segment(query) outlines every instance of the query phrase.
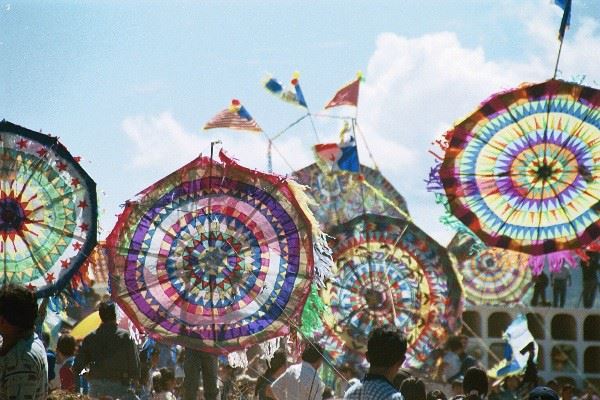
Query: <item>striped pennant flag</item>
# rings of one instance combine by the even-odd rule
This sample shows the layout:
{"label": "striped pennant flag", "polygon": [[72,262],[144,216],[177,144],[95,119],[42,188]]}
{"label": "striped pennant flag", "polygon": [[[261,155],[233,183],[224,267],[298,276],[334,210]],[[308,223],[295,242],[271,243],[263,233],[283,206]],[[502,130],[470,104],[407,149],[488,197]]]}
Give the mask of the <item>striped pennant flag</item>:
{"label": "striped pennant flag", "polygon": [[262,132],[262,129],[248,112],[241,104],[239,100],[233,98],[230,107],[220,112],[207,122],[203,128],[205,130],[219,128],[231,129],[236,130],[258,132]]}

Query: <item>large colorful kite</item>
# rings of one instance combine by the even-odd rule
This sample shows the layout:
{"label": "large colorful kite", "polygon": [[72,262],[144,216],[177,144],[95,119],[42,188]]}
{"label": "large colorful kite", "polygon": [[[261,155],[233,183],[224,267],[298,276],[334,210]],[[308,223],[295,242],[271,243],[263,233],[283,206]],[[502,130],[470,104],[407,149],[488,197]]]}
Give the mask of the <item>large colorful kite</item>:
{"label": "large colorful kite", "polygon": [[298,171],[293,174],[301,184],[308,186],[308,192],[315,201],[311,208],[324,231],[329,232],[337,226],[366,213],[371,214],[383,215],[398,218],[404,218],[408,213],[405,200],[380,172],[363,165],[360,166],[360,174],[343,171],[325,172],[316,164],[312,164]]}
{"label": "large colorful kite", "polygon": [[243,168],[222,153],[220,163],[205,157],[199,157],[141,192],[136,200],[128,202],[114,229],[107,239],[112,295],[133,322],[156,339],[214,353],[225,354],[286,334],[298,326],[303,307],[313,282],[331,263],[326,243],[306,205],[301,187],[284,178]]}
{"label": "large colorful kite", "polygon": [[25,285],[42,297],[57,293],[64,287],[86,259],[96,245],[97,221],[97,204],[95,183],[79,164],[79,160],[71,155],[57,138],[29,130],[2,120],[0,128],[0,265],[1,284],[16,283]]}
{"label": "large colorful kite", "polygon": [[583,247],[600,235],[600,169],[596,166],[600,160],[600,92],[592,88],[554,79],[538,84],[530,84],[494,95],[487,100],[472,114],[446,134],[445,154],[439,173],[451,212],[488,245],[537,255]]}
{"label": "large colorful kite", "polygon": [[503,249],[488,247],[475,254],[467,254],[464,249],[470,247],[470,237],[466,235],[456,235],[449,245],[448,250],[452,253],[455,248],[458,261],[457,271],[461,277],[466,300],[472,304],[479,305],[512,305],[520,303],[527,292],[533,284],[532,273],[528,266],[529,256],[525,254]]}
{"label": "large colorful kite", "polygon": [[335,233],[333,252],[338,272],[332,280],[331,306],[336,326],[343,330],[342,336],[347,346],[364,353],[369,333],[374,327],[390,324],[401,328],[410,340],[405,367],[420,368],[432,350],[441,346],[447,335],[458,330],[458,317],[462,311],[461,288],[446,250],[413,224],[407,221],[381,216],[363,215],[340,227]]}

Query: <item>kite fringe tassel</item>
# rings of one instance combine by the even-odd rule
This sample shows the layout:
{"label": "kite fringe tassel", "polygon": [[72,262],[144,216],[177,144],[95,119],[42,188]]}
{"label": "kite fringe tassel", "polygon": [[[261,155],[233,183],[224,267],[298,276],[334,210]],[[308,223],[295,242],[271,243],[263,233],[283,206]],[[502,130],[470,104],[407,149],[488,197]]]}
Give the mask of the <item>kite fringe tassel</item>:
{"label": "kite fringe tassel", "polygon": [[534,256],[530,256],[528,264],[532,270],[533,275],[538,276],[543,272],[545,265],[548,265],[549,272],[559,272],[565,264],[572,268],[576,267],[578,263],[577,262],[574,251],[564,250],[565,251],[560,251],[543,255]]}
{"label": "kite fringe tassel", "polygon": [[300,184],[288,178],[287,182],[297,201],[299,206],[310,223],[313,237],[313,251],[315,274],[315,278],[316,282],[319,287],[324,287],[326,280],[333,275],[335,269],[335,265],[332,258],[332,251],[327,242],[327,235],[321,231],[319,224],[308,205],[317,205],[306,193],[306,186]]}
{"label": "kite fringe tassel", "polygon": [[228,363],[231,367],[236,368],[247,368],[249,364],[247,356],[246,351],[243,350],[239,351],[232,352],[227,355]]}
{"label": "kite fringe tassel", "polygon": [[332,278],[335,267],[332,257],[332,251],[327,243],[327,236],[324,232],[319,232],[317,237],[314,240],[314,246],[313,250],[315,270],[315,282],[320,288],[324,287],[327,279]]}
{"label": "kite fringe tassel", "polygon": [[266,341],[259,344],[262,353],[261,358],[267,361],[267,363],[270,367],[270,362],[273,357],[275,352],[280,348],[281,342],[281,337],[275,337],[277,338],[270,339]]}
{"label": "kite fringe tassel", "polygon": [[311,338],[315,336],[315,333],[320,333],[323,329],[323,316],[326,310],[326,307],[324,302],[320,295],[316,285],[312,285],[310,293],[305,303],[302,314],[301,321],[302,322],[300,330],[303,336]]}
{"label": "kite fringe tassel", "polygon": [[[473,243],[469,251],[469,256],[475,256],[477,255],[486,248],[486,246],[479,237],[475,234],[457,218],[452,214],[448,200],[445,193],[441,179],[439,175],[439,171],[441,167],[441,162],[436,160],[436,165],[431,168],[428,178],[425,181],[427,185],[427,190],[435,195],[435,203],[444,206],[444,211],[439,220],[442,224],[446,226],[460,234],[464,234],[473,239]],[[438,157],[434,152],[430,151],[434,156]],[[443,145],[438,143],[442,149],[444,149]]]}

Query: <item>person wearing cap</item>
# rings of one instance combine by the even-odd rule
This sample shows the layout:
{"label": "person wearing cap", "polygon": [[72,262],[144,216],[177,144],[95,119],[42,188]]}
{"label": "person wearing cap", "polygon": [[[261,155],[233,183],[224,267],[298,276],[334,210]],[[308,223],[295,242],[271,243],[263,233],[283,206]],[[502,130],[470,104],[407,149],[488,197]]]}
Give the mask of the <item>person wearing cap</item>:
{"label": "person wearing cap", "polygon": [[99,314],[101,321],[100,327],[85,338],[74,361],[73,371],[77,376],[85,368],[89,368],[88,380],[90,388],[89,395],[94,398],[107,396],[124,400],[129,399],[137,399],[131,388],[132,383],[140,382],[140,365],[137,347],[127,331],[118,328],[116,320],[116,309],[115,304],[109,301],[103,301],[99,307]]}

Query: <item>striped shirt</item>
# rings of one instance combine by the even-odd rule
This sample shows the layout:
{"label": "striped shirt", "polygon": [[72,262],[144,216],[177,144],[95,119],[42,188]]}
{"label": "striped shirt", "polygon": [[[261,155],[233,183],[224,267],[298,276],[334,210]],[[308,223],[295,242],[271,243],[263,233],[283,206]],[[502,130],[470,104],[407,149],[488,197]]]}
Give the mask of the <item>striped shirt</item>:
{"label": "striped shirt", "polygon": [[354,384],[345,392],[344,400],[403,400],[402,396],[390,382],[384,377],[380,375],[368,374],[363,380]]}

